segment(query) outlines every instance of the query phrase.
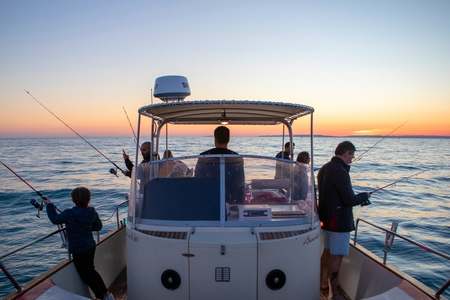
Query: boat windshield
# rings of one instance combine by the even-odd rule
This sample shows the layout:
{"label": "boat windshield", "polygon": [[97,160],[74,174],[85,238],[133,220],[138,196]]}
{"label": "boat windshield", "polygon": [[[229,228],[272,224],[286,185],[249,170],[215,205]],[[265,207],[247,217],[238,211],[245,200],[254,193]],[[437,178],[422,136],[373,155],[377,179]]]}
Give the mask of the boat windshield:
{"label": "boat windshield", "polygon": [[137,225],[144,224],[190,225],[195,226],[220,224],[224,226],[255,226],[255,223],[274,225],[274,221],[281,225],[302,223],[313,225],[317,220],[317,215],[312,186],[310,167],[293,161],[254,156],[226,155],[207,155],[201,156],[160,160],[139,165],[133,176],[136,184],[132,184],[129,212],[131,221]]}

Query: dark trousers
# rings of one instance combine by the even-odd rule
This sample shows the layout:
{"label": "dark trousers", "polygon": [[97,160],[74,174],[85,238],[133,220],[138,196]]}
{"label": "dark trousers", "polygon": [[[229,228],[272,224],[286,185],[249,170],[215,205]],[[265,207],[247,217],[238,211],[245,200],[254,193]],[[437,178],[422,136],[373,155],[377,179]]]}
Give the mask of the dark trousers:
{"label": "dark trousers", "polygon": [[94,293],[97,298],[101,299],[107,294],[107,289],[101,277],[95,269],[94,262],[95,252],[95,248],[82,253],[73,254],[73,260],[75,267],[83,282],[89,286]]}

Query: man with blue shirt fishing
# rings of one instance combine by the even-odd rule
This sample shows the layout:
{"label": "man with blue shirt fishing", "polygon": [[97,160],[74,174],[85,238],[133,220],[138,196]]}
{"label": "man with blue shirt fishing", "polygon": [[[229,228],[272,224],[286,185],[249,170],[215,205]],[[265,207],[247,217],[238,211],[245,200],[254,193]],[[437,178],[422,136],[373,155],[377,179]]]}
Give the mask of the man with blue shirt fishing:
{"label": "man with blue shirt fishing", "polygon": [[349,173],[351,164],[356,150],[355,146],[349,141],[344,141],[339,144],[335,150],[335,156],[321,168],[318,174],[319,206],[319,214],[324,242],[324,251],[321,258],[321,292],[327,294],[329,289],[328,284],[329,279],[334,299],[345,299],[340,294],[338,286],[338,277],[339,271],[343,257],[349,255],[349,250],[350,232],[355,229],[354,224],[352,208],[357,205],[365,206],[371,204],[369,200],[370,194],[366,192],[355,194],[353,190]]}

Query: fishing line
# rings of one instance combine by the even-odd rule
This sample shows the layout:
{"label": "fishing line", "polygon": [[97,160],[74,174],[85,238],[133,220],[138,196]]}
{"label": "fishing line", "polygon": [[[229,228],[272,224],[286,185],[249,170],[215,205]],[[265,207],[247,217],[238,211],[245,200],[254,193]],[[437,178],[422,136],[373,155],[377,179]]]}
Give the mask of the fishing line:
{"label": "fishing line", "polygon": [[[39,215],[39,213],[43,208],[43,204],[44,200],[48,200],[47,199],[41,192],[36,189],[28,182],[18,174],[11,168],[2,161],[0,159],[0,163],[6,168],[13,174],[30,188],[42,199],[41,203],[38,202],[34,199],[33,198],[30,202],[38,211],[37,217],[41,217]],[[60,212],[61,212],[57,207],[56,209]]]}
{"label": "fishing line", "polygon": [[399,182],[413,177],[430,170],[431,169],[425,169],[408,176],[403,177],[398,179],[393,182],[383,186],[375,189],[368,193],[370,194],[370,195],[377,192],[381,191]]}
{"label": "fishing line", "polygon": [[363,152],[355,159],[354,158],[353,162],[357,162],[357,161],[361,160],[361,158],[378,144],[387,137],[391,135],[406,124],[409,121],[405,121],[405,122],[401,124],[401,125],[397,127],[389,133],[383,136],[376,142],[371,146]]}
{"label": "fishing line", "polygon": [[135,143],[136,143],[137,138],[133,127],[127,112],[125,108],[124,107],[123,105],[122,107],[124,112],[128,121],[128,122],[133,134]]}
{"label": "fishing line", "polygon": [[39,191],[37,190],[30,184],[13,170],[7,165],[2,161],[0,159],[0,163],[12,173],[19,179],[34,191],[37,195],[43,199],[45,199],[44,195]]}
{"label": "fishing line", "polygon": [[[110,159],[97,148],[70,126],[63,120],[54,113],[42,103],[28,91],[24,90],[30,97],[34,100],[42,107],[68,128],[90,146],[109,162],[122,172],[124,172],[125,171],[121,168],[114,162]],[[113,169],[110,169],[110,173],[115,174],[113,175],[117,176],[117,171]]]}

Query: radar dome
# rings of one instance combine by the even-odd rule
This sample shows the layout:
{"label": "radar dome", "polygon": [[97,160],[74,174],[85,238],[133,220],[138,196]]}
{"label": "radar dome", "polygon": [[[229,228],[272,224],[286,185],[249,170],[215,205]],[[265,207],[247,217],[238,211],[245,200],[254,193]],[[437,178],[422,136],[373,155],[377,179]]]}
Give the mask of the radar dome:
{"label": "radar dome", "polygon": [[171,75],[169,76],[163,76],[156,78],[155,82],[154,91],[154,96],[160,99],[165,102],[170,101],[182,101],[186,97],[191,94],[189,84],[187,78],[183,76]]}

